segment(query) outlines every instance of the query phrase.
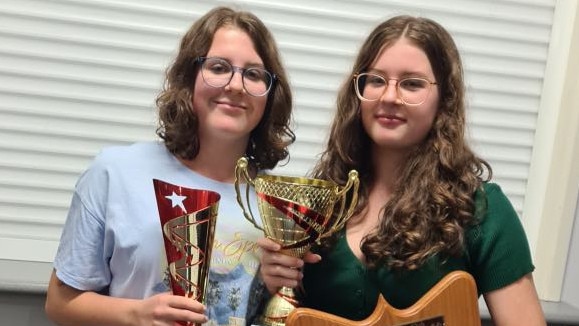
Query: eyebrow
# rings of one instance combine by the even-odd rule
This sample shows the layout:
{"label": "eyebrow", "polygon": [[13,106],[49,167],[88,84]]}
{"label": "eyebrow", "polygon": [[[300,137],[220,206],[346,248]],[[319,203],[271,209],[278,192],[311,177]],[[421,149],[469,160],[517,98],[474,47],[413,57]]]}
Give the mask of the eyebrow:
{"label": "eyebrow", "polygon": [[[244,65],[243,68],[249,68],[247,67],[256,68],[260,68],[265,69],[265,65],[262,63],[253,62],[249,62]],[[233,65],[230,60],[224,57],[218,56],[206,56],[209,58],[218,58],[228,62],[229,64]]]}
{"label": "eyebrow", "polygon": [[[414,77],[416,77],[433,78],[422,72],[416,71],[403,71],[399,78]],[[382,70],[373,68],[371,68],[367,70],[367,72],[374,73],[378,74],[384,77],[388,77],[390,78],[386,72]]]}

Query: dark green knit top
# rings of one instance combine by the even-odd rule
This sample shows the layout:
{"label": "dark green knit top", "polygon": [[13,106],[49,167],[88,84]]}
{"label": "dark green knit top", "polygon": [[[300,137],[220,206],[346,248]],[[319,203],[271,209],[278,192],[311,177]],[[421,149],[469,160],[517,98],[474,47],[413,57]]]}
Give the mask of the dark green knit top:
{"label": "dark green knit top", "polygon": [[340,234],[336,245],[330,253],[322,256],[322,262],[305,265],[303,284],[306,295],[300,300],[303,306],[324,311],[353,320],[361,320],[369,316],[375,308],[380,292],[393,307],[400,309],[407,308],[413,304],[448,273],[457,270],[464,270],[473,275],[477,285],[479,295],[509,285],[534,270],[527,239],[521,223],[513,207],[498,185],[490,183],[484,185],[484,193],[479,191],[475,196],[475,205],[481,222],[466,231],[466,247],[461,257],[448,258],[444,264],[436,255],[428,260],[421,268],[411,271],[393,271],[385,267],[377,269],[368,269],[356,258],[347,243],[344,230]]}

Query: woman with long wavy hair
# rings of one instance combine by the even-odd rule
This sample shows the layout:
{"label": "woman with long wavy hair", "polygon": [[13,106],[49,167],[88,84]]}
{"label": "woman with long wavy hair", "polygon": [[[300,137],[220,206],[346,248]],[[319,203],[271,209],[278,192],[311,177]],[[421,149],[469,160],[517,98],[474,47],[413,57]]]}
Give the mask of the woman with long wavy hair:
{"label": "woman with long wavy hair", "polygon": [[301,281],[305,294],[300,301],[304,306],[321,310],[354,320],[362,320],[373,312],[380,294],[393,306],[401,309],[411,306],[448,273],[457,270],[467,271],[474,277],[479,293],[484,296],[494,323],[498,325],[545,325],[544,319],[532,277],[533,266],[527,239],[516,212],[498,185],[490,182],[493,173],[489,164],[470,149],[465,138],[465,89],[460,55],[450,34],[439,24],[429,19],[398,15],[378,25],[363,43],[349,77],[339,91],[336,111],[326,148],[313,172],[314,177],[345,185],[349,170],[356,169],[360,176],[360,193],[356,212],[342,231],[324,242],[303,260],[279,254],[279,245],[263,238],[258,242],[263,249],[261,275],[271,292],[282,286],[296,287]]}

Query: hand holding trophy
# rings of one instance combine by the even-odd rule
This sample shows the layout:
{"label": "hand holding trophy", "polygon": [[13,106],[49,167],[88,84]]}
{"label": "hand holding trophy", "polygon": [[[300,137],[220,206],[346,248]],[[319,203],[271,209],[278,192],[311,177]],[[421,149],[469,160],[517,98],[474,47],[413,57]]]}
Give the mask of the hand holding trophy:
{"label": "hand holding trophy", "polygon": [[[332,182],[318,179],[269,175],[259,175],[252,179],[248,172],[248,162],[246,158],[240,158],[237,163],[235,174],[235,187],[237,195],[237,200],[242,209],[247,220],[264,232],[265,236],[280,244],[282,253],[296,257],[303,258],[304,254],[310,250],[312,244],[320,239],[331,235],[342,228],[352,215],[357,203],[359,182],[358,173],[354,170],[349,172],[347,184],[342,187]],[[263,322],[267,326],[283,326],[290,311],[299,306],[292,288],[282,287],[266,305]],[[257,223],[250,206],[248,198],[250,185],[254,186],[258,199],[258,207],[263,228]],[[245,179],[246,183],[245,204],[241,193],[240,184]],[[348,205],[346,205],[348,190],[352,190]]]}
{"label": "hand holding trophy", "polygon": [[[153,181],[162,230],[165,250],[167,258],[170,285],[174,295],[182,295],[196,300],[204,304],[209,272],[209,268],[217,218],[217,214],[220,197],[218,193],[212,191],[200,189],[192,189],[174,185],[155,179]],[[179,323],[184,326],[190,323]]]}

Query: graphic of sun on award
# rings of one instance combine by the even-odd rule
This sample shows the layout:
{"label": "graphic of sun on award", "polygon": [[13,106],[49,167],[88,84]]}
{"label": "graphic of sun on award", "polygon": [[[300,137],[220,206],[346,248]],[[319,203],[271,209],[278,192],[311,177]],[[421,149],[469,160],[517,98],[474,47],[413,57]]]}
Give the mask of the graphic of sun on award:
{"label": "graphic of sun on award", "polygon": [[[164,244],[168,267],[169,282],[173,294],[185,296],[206,304],[206,291],[208,283],[209,268],[215,232],[220,194],[209,190],[188,188],[168,183],[157,179],[153,179],[154,188],[163,235]],[[190,326],[190,323],[180,323],[181,325]]]}

